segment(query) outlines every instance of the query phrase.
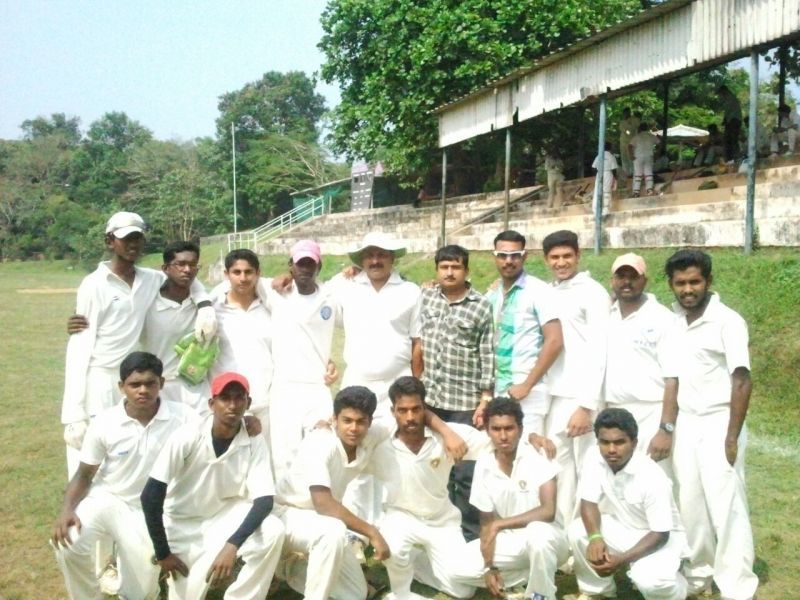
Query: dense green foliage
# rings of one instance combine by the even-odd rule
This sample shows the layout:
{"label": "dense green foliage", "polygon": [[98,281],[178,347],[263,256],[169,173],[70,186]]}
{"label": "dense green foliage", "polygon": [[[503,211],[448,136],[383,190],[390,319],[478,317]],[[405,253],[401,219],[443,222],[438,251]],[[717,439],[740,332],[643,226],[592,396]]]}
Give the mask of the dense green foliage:
{"label": "dense green foliage", "polygon": [[345,176],[342,165],[334,165],[317,141],[325,108],[323,98],[314,92],[314,81],[301,72],[268,72],[259,80],[220,97],[217,138],[201,138],[188,143],[156,140],[147,128],[122,112],[108,112],[82,132],[79,119],[59,113],[22,122],[23,140],[0,140],[0,258],[71,257],[86,261],[96,259],[102,251],[103,223],[115,209],[141,212],[150,226],[149,244],[157,249],[169,240],[193,238],[231,230],[232,219],[231,123],[235,129],[240,228],[253,226],[290,207],[289,193]]}
{"label": "dense green foliage", "polygon": [[327,82],[337,82],[341,89],[341,103],[332,113],[332,145],[337,152],[370,160],[383,159],[397,174],[416,175],[426,172],[436,158],[436,119],[429,111],[527,63],[621,19],[642,8],[640,0],[608,0],[601,2],[582,0],[536,0],[524,3],[513,0],[427,0],[423,2],[408,0],[331,0],[322,18],[324,34],[319,46],[327,57],[320,74]]}

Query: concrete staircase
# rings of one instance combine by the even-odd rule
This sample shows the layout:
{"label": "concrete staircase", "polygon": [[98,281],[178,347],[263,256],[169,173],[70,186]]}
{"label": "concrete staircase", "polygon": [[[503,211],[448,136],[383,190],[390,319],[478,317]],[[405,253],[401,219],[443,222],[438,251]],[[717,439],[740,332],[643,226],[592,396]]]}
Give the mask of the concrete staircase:
{"label": "concrete staircase", "polygon": [[[611,214],[603,220],[603,247],[615,248],[668,247],[687,245],[703,247],[742,246],[744,241],[744,216],[747,178],[739,173],[680,179],[680,175],[669,185],[661,185],[667,191],[650,197],[613,199]],[[296,228],[289,234],[258,246],[261,254],[285,254],[297,239],[312,238],[318,241],[326,254],[346,254],[368,231],[384,231],[404,240],[410,252],[434,252],[439,245],[440,207],[435,204],[417,209],[407,205],[360,212],[329,214]],[[757,173],[755,216],[759,243],[763,246],[800,246],[800,157],[767,162]],[[543,237],[557,229],[570,229],[578,233],[582,246],[591,247],[594,242],[594,224],[590,209],[590,197],[587,193],[586,203],[567,204],[558,208],[547,208],[542,201],[522,201],[512,206],[509,227],[526,234],[531,248],[540,248]],[[503,193],[448,199],[447,216],[447,241],[477,250],[491,249],[493,238],[503,226]],[[512,190],[512,200],[528,197],[534,188]],[[698,190],[699,185],[714,180],[718,188]]]}

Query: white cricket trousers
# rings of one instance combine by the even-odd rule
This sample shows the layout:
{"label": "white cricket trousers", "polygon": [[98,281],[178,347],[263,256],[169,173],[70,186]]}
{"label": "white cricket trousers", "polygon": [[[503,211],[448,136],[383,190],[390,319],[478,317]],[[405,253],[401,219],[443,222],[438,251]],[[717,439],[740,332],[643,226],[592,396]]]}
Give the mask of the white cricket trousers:
{"label": "white cricket trousers", "polygon": [[771,134],[770,139],[770,149],[771,153],[777,153],[781,142],[787,143],[789,153],[790,152],[794,152],[795,150],[798,131],[794,129],[788,129],[788,130]]}
{"label": "white cricket trousers", "polygon": [[[608,404],[608,407],[627,409],[634,417],[638,426],[638,442],[636,451],[646,456],[649,445],[653,438],[660,430],[662,402],[655,402],[640,401],[636,402],[628,402],[624,404]],[[672,456],[656,462],[673,482],[673,487],[677,492],[672,464]]]}
{"label": "white cricket trousers", "polygon": [[278,505],[276,513],[284,524],[286,535],[279,575],[283,577],[291,588],[303,595],[306,600],[364,600],[367,595],[367,583],[358,560],[346,547],[346,528],[343,522],[337,519],[321,515],[312,510]]}
{"label": "white cricket trousers", "polygon": [[[570,418],[578,407],[578,403],[576,399],[557,396],[551,396],[550,408],[545,421],[545,434],[554,444],[556,448],[556,454],[555,459],[560,468],[557,479],[556,521],[564,528],[573,521],[577,513],[577,488],[578,476],[581,470],[584,458],[587,452],[595,443],[595,437],[593,431],[577,437],[568,437],[566,428]],[[590,418],[594,420],[594,412]]]}
{"label": "white cricket trousers", "polygon": [[[212,564],[230,536],[237,530],[252,506],[251,502],[234,500],[211,518],[175,519],[165,515],[164,519],[167,536],[172,553],[179,557],[189,567],[189,577],[169,578],[169,600],[204,600],[211,584],[206,582],[206,577]],[[227,589],[224,595],[225,600],[249,600],[266,597],[281,554],[284,537],[284,529],[280,520],[270,513],[238,550],[237,555],[245,561],[236,579]]]}
{"label": "white cricket trousers", "polygon": [[[86,389],[84,399],[87,414],[91,418],[115,404],[123,396],[119,389],[119,369],[96,367],[89,367],[86,376]],[[68,480],[72,478],[77,471],[80,461],[80,450],[66,445],[66,456],[68,475]]]}
{"label": "white cricket trousers", "polygon": [[634,168],[633,188],[633,192],[636,193],[640,191],[643,178],[645,181],[645,188],[648,192],[653,189],[653,155],[643,157],[636,157],[633,164]]}
{"label": "white cricket trousers", "polygon": [[[615,180],[612,171],[605,171],[603,178],[602,201],[602,215],[604,216],[609,214],[611,209],[612,193]],[[595,216],[597,213],[597,209],[598,197],[597,190],[599,183],[599,177],[596,177],[595,181],[594,192],[592,198],[592,211]]]}
{"label": "white cricket trousers", "polygon": [[697,416],[681,412],[677,418],[673,455],[673,465],[679,488],[679,506],[689,545],[689,563],[684,572],[689,582],[690,593],[709,585],[712,576],[725,600],[751,600],[756,592],[758,580],[753,571],[754,547],[746,494],[744,472],[747,429],[742,429],[738,442],[738,452],[734,467],[726,459],[724,442],[730,415],[726,409],[711,415]]}
{"label": "white cricket trousers", "polygon": [[[687,583],[680,570],[682,556],[685,554],[686,540],[683,532],[672,531],[665,545],[654,552],[630,564],[628,574],[631,580],[646,600],[685,600],[687,593]],[[574,570],[580,591],[587,594],[601,595],[615,597],[616,585],[613,576],[601,577],[593,569],[586,556],[589,543],[583,520],[577,519],[569,526],[568,533],[574,559]],[[610,515],[602,514],[601,529],[605,544],[612,554],[620,554],[628,550],[641,540],[649,531],[629,528]]]}
{"label": "white cricket trousers", "polygon": [[[371,523],[377,523],[381,517],[384,492],[384,487],[379,480],[371,475],[361,474],[352,480],[347,487],[341,503],[362,520]],[[373,417],[373,422],[395,424],[391,412],[391,403],[388,397],[388,389],[395,380],[401,376],[411,374],[410,369],[402,372],[394,377],[378,380],[363,378],[348,368],[345,372],[342,383],[342,388],[353,385],[365,386],[377,396],[377,407]]]}
{"label": "white cricket trousers", "polygon": [[141,508],[129,505],[116,496],[100,492],[93,492],[83,499],[75,510],[81,524],[80,532],[73,526],[69,532],[72,543],[69,547],[56,549],[56,560],[63,575],[69,597],[78,600],[97,598],[101,596],[94,565],[93,556],[96,542],[101,539],[110,538],[116,542],[120,583],[119,596],[131,600],[157,598],[159,593],[158,577],[160,569],[152,564],[153,548],[146,527]]}
{"label": "white cricket trousers", "polygon": [[275,481],[279,481],[287,471],[303,438],[320,420],[327,421],[333,414],[333,405],[330,390],[324,383],[315,384],[311,383],[283,382],[272,381],[269,411],[270,446]]}
{"label": "white cricket trousers", "polygon": [[211,397],[209,381],[204,381],[197,384],[193,385],[179,376],[173,379],[166,380],[160,394],[162,400],[177,402],[187,405],[199,414],[203,415],[209,413],[208,401]]}
{"label": "white cricket trousers", "polygon": [[[471,598],[474,594],[476,587],[457,582],[452,575],[456,570],[458,557],[464,554],[466,546],[458,518],[450,525],[438,523],[432,524],[403,511],[393,510],[389,508],[383,517],[379,530],[389,546],[392,555],[384,562],[389,578],[391,589],[397,600],[409,600],[413,597],[411,593],[411,585],[414,578],[455,598]],[[416,556],[418,548],[424,554],[424,558]]]}
{"label": "white cricket trousers", "polygon": [[[569,548],[566,536],[562,528],[556,524],[536,521],[530,523],[523,529],[503,529],[497,536],[493,563],[500,571],[506,589],[527,581],[525,595],[530,598],[535,592],[547,598],[556,598],[555,574],[558,566],[567,560]],[[483,571],[484,563],[480,548],[480,539],[467,543],[465,554],[458,560],[454,579],[468,585],[479,587],[485,587]]]}

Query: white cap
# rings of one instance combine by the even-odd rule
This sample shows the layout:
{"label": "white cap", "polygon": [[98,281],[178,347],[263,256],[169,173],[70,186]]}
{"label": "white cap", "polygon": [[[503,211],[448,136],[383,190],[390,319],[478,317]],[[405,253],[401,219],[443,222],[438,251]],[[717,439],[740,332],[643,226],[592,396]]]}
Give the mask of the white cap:
{"label": "white cap", "polygon": [[105,230],[106,234],[112,233],[116,238],[121,239],[135,232],[143,233],[146,227],[146,225],[142,217],[135,213],[122,211],[112,215],[108,222]]}

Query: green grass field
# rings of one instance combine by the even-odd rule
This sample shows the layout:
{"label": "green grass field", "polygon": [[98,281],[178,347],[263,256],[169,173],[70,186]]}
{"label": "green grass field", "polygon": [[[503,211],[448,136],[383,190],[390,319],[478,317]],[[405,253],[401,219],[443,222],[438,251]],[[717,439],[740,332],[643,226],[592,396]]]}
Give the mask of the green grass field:
{"label": "green grass field", "polygon": [[[4,553],[0,577],[0,600],[54,598],[65,597],[63,584],[47,542],[52,523],[59,509],[66,476],[59,420],[66,338],[65,319],[74,310],[74,290],[85,273],[62,262],[0,263],[0,327],[4,340],[0,376],[0,530]],[[797,589],[800,566],[800,476],[800,386],[798,382],[798,358],[800,354],[800,261],[796,250],[763,250],[750,259],[733,250],[713,251],[715,287],[724,301],[743,315],[750,327],[754,389],[748,421],[750,440],[747,457],[749,497],[756,541],[757,571],[761,580],[758,600],[791,600],[800,597]],[[666,250],[643,251],[652,270],[650,289],[663,302],[670,302],[670,294],[660,270],[670,252]],[[399,269],[409,279],[420,282],[433,276],[432,257],[412,255],[400,260]],[[491,256],[487,253],[473,253],[471,279],[482,290],[496,277]],[[597,257],[586,255],[582,263],[604,284],[616,251]],[[285,269],[286,257],[265,257],[263,273],[269,276]],[[326,257],[322,275],[328,277],[347,263],[343,257]],[[574,577],[559,577],[559,596],[575,592]],[[540,256],[529,257],[529,270],[543,278],[547,275]],[[369,578],[379,579],[384,575],[381,566],[372,565]],[[625,588],[620,588],[620,598],[638,598]],[[417,591],[431,597],[447,598],[421,588]],[[158,257],[148,257],[144,264],[158,265]],[[280,592],[278,598],[297,598],[294,594]]]}

